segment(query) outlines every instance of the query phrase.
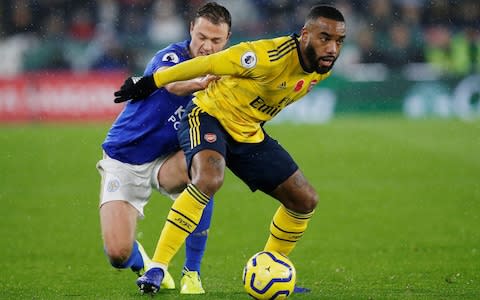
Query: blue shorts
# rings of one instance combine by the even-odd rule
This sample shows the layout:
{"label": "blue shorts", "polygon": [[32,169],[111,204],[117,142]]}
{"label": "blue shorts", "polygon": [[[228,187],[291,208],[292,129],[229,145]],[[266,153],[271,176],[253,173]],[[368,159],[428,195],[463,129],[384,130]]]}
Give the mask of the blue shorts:
{"label": "blue shorts", "polygon": [[213,150],[219,152],[225,159],[227,167],[238,177],[249,186],[252,191],[260,190],[268,194],[286,180],[298,169],[297,165],[289,154],[280,144],[265,133],[265,139],[259,143],[241,143],[234,140],[223,128],[217,119],[208,114],[191,102],[187,108],[180,125],[178,132],[179,141],[181,147],[185,153],[188,170],[190,169],[193,156],[198,152],[205,149]]}

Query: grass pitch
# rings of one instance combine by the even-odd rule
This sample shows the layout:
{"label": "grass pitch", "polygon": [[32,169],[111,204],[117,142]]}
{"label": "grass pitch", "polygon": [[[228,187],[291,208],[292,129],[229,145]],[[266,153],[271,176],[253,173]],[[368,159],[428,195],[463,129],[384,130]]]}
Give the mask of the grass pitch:
{"label": "grass pitch", "polygon": [[[312,294],[294,295],[291,299],[480,299],[480,122],[463,122],[456,120],[428,120],[410,121],[398,116],[339,117],[326,125],[275,125],[268,128],[269,133],[280,141],[291,153],[320,194],[319,206],[306,234],[290,257],[297,268],[299,284],[312,288]],[[134,274],[129,271],[117,271],[110,267],[103,253],[98,216],[99,177],[94,165],[101,155],[100,145],[109,126],[104,125],[29,125],[0,127],[0,237],[0,299],[141,299],[136,287]],[[278,204],[261,193],[250,193],[247,187],[228,173],[225,184],[217,196],[210,237],[204,262],[202,275],[207,294],[202,296],[181,296],[185,299],[250,299],[243,291],[241,280],[242,268],[249,256],[262,249],[268,234],[268,225]],[[171,201],[155,193],[146,210],[146,218],[138,225],[139,238],[149,253],[153,251]],[[178,280],[183,261],[183,253],[178,254],[169,269]],[[179,299],[178,290],[159,293],[157,299]]]}

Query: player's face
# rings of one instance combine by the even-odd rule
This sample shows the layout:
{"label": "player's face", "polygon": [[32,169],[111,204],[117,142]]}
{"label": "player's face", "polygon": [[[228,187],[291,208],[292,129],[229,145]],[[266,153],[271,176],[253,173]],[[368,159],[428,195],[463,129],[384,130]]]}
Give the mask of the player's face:
{"label": "player's face", "polygon": [[211,23],[208,19],[201,17],[191,23],[190,30],[191,40],[189,49],[192,57],[207,55],[217,52],[223,49],[227,42],[230,35],[228,24],[224,23],[215,24]]}
{"label": "player's face", "polygon": [[302,57],[305,63],[310,70],[315,71],[320,74],[324,74],[331,70],[340,53],[345,37],[345,23],[321,17],[314,21],[309,23],[302,29],[301,38],[301,45]]}

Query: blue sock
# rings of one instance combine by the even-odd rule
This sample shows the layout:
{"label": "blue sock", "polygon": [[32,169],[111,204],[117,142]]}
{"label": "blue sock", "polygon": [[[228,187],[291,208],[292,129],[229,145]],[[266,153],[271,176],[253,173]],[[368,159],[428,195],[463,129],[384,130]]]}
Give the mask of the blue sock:
{"label": "blue sock", "polygon": [[144,264],[143,259],[139,250],[138,247],[137,241],[134,241],[131,254],[127,261],[124,261],[126,262],[119,264],[114,263],[116,262],[111,262],[112,266],[119,269],[130,268],[135,271],[137,271],[143,268]]}
{"label": "blue sock", "polygon": [[204,208],[202,216],[195,230],[187,237],[186,242],[186,259],[184,269],[191,271],[196,271],[200,273],[200,267],[203,256],[205,251],[208,234],[208,230],[210,226],[213,209],[213,197],[212,197],[205,208]]}

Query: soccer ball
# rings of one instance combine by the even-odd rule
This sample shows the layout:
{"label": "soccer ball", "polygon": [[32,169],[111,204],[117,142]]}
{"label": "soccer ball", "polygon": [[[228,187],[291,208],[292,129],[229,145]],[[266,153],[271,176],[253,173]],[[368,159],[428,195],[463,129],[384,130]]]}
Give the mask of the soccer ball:
{"label": "soccer ball", "polygon": [[248,261],[243,272],[243,282],[246,292],[253,298],[262,300],[265,299],[285,299],[292,294],[295,286],[296,278],[296,271],[293,264],[286,256],[274,251],[264,251],[254,254]]}

